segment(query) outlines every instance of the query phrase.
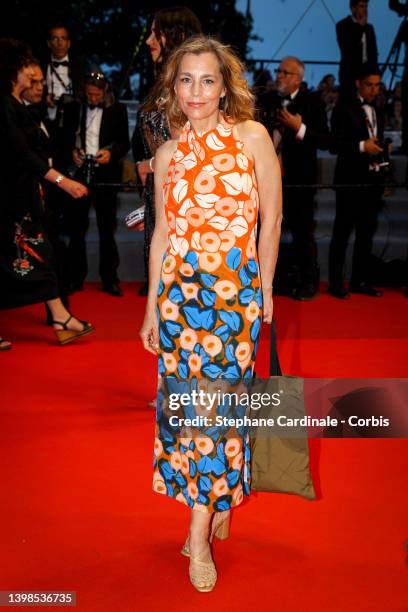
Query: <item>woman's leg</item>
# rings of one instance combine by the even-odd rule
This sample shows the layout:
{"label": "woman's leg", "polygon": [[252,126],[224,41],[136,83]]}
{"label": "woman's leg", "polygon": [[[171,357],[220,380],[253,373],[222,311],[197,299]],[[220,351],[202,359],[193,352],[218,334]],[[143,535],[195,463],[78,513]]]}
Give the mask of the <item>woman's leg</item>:
{"label": "woman's leg", "polygon": [[[48,301],[46,303],[49,308],[51,312],[52,320],[64,323],[71,315],[62,302],[60,298],[56,298]],[[76,318],[72,317],[68,324],[68,329],[74,331],[82,331],[85,327],[83,323]],[[62,329],[62,324],[53,324],[54,329]]]}
{"label": "woman's leg", "polygon": [[209,544],[210,526],[212,515],[211,513],[206,513],[196,510],[191,510],[191,517],[189,535],[190,554],[192,558],[198,558],[204,562],[210,562],[212,559]]}
{"label": "woman's leg", "polygon": [[190,554],[189,575],[191,583],[199,592],[206,592],[210,591],[214,588],[217,578],[217,572],[211,554],[209,542],[210,526],[212,515],[211,513],[205,513],[192,509],[191,514],[190,531],[189,535],[190,541]]}

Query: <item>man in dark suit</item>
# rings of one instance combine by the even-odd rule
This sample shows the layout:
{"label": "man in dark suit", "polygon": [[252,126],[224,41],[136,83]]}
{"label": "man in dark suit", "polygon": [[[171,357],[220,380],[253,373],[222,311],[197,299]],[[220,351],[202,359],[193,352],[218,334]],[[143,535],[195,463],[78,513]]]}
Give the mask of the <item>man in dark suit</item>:
{"label": "man in dark suit", "polygon": [[55,162],[58,168],[65,170],[68,164],[72,162],[71,153],[68,159],[62,155],[68,151],[64,139],[64,119],[66,106],[78,97],[80,81],[84,73],[79,61],[71,51],[71,42],[69,30],[64,23],[57,22],[50,26],[48,33],[47,47],[51,53],[42,63],[42,69],[45,76],[45,84],[44,99],[47,109],[45,120],[46,125],[52,139],[55,157]]}
{"label": "man in dark suit", "polygon": [[341,92],[344,95],[352,96],[355,92],[355,81],[364,66],[370,66],[377,65],[378,54],[375,31],[372,25],[368,23],[368,0],[350,0],[351,15],[338,22],[336,26],[337,39],[341,54],[339,77]]}
{"label": "man in dark suit", "polygon": [[61,113],[63,113],[64,105],[72,101],[77,96],[80,82],[80,71],[79,64],[75,59],[70,52],[71,46],[70,34],[68,28],[62,23],[56,23],[49,27],[47,45],[51,53],[43,65],[43,69],[45,76],[45,82],[46,88],[45,93],[48,110],[47,115],[51,125],[57,125],[61,120]]}
{"label": "man in dark suit", "polygon": [[355,228],[355,238],[351,278],[349,290],[354,293],[359,293],[380,298],[381,292],[367,284],[369,262],[378,214],[382,205],[382,189],[379,185],[383,180],[380,164],[384,161],[382,140],[384,120],[380,113],[373,105],[379,92],[381,78],[379,69],[366,67],[356,82],[357,93],[354,99],[342,99],[335,108],[332,117],[332,140],[331,151],[338,154],[335,171],[334,182],[338,184],[369,184],[375,186],[358,188],[339,188],[336,193],[336,211],[329,257],[329,294],[339,298],[348,298],[349,294],[343,283],[343,269],[348,241],[353,227]]}
{"label": "man in dark suit", "polygon": [[293,298],[301,300],[313,299],[318,289],[319,281],[319,270],[317,262],[317,249],[314,236],[314,203],[315,189],[306,186],[317,182],[317,149],[327,149],[329,144],[329,133],[324,106],[317,96],[300,90],[304,75],[304,65],[297,57],[285,57],[276,71],[277,75],[276,80],[277,91],[266,92],[258,101],[261,108],[260,118],[266,125],[271,135],[281,164],[284,186],[297,185],[307,185],[302,188],[284,188],[283,212],[284,221],[288,226],[293,238],[299,274],[293,292]]}
{"label": "man in dark suit", "polygon": [[80,290],[87,275],[87,259],[85,238],[89,223],[89,210],[92,203],[95,209],[99,233],[99,271],[103,286],[103,290],[114,296],[122,296],[117,273],[119,262],[119,255],[114,236],[116,225],[117,199],[117,189],[109,187],[98,187],[97,183],[119,182],[121,177],[121,167],[120,162],[129,149],[128,119],[126,106],[114,100],[105,76],[100,72],[92,72],[84,78],[84,100],[82,104],[73,103],[66,108],[65,130],[70,132],[73,152],[73,159],[78,169],[79,179],[86,183],[90,183],[90,197],[67,209],[67,218],[70,236],[69,252],[72,272],[72,290]]}

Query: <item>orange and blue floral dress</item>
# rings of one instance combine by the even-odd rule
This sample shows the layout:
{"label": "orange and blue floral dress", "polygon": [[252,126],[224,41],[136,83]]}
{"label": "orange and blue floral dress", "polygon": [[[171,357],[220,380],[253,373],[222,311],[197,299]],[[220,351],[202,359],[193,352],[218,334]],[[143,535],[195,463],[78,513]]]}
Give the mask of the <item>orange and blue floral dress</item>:
{"label": "orange and blue floral dress", "polygon": [[248,431],[243,427],[223,427],[215,425],[215,415],[226,415],[230,409],[220,401],[213,406],[194,405],[184,408],[184,417],[205,415],[214,421],[203,428],[179,425],[170,426],[169,383],[173,383],[173,390],[184,388],[182,383],[214,390],[218,382],[227,382],[227,388],[236,389],[238,382],[251,381],[260,332],[262,299],[256,248],[256,227],[259,204],[256,178],[252,159],[248,158],[234,126],[222,120],[216,128],[200,135],[187,123],[182,131],[164,183],[164,201],[169,230],[167,247],[162,266],[158,297],[158,318],[160,342],[158,399],[156,417],[153,488],[156,492],[172,497],[192,508],[205,512],[220,512],[237,506],[250,491],[250,452]]}

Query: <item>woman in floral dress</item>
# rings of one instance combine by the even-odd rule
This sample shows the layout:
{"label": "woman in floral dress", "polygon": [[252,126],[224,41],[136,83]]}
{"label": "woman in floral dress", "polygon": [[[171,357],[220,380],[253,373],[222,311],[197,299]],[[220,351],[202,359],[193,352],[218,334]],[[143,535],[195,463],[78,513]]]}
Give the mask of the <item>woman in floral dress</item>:
{"label": "woman in floral dress", "polygon": [[[189,536],[182,550],[190,559],[189,573],[192,584],[201,592],[214,588],[217,576],[209,545],[213,536],[225,534],[230,509],[238,506],[250,491],[250,451],[247,432],[239,427],[217,427],[212,420],[208,427],[172,427],[169,406],[171,391],[188,388],[192,391],[223,389],[229,391],[250,380],[252,376],[262,319],[269,324],[272,320],[272,283],[279,243],[281,219],[281,180],[279,166],[272,143],[264,127],[253,120],[253,98],[243,77],[243,66],[229,48],[214,40],[201,37],[185,42],[168,60],[164,76],[164,94],[168,118],[182,130],[179,138],[165,143],[157,152],[155,169],[156,221],[149,263],[149,293],[141,336],[146,349],[159,356],[159,393],[157,409],[153,487],[156,492],[164,494],[188,506],[191,511]],[[189,401],[183,416],[213,416],[230,414],[221,400],[211,407]],[[258,214],[262,220],[257,254],[256,229]]]}

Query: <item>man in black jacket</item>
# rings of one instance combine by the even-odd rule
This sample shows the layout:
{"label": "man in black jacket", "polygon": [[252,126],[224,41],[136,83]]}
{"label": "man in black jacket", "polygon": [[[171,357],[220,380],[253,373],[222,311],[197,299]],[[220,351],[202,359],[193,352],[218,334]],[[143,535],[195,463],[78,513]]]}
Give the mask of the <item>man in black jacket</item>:
{"label": "man in black jacket", "polygon": [[281,163],[284,186],[297,185],[306,185],[301,188],[284,188],[284,220],[292,234],[299,274],[293,293],[294,299],[305,300],[312,299],[318,290],[319,272],[317,261],[317,249],[314,236],[314,204],[315,189],[306,186],[317,182],[317,149],[327,149],[329,144],[329,133],[326,113],[323,105],[317,96],[299,90],[304,76],[304,65],[297,57],[285,57],[276,71],[277,91],[268,92],[260,97],[261,119],[269,130]]}
{"label": "man in black jacket", "polygon": [[119,255],[114,236],[116,225],[117,199],[117,189],[109,187],[98,187],[97,183],[120,182],[121,170],[120,162],[129,149],[128,117],[126,106],[114,100],[105,76],[100,72],[92,72],[85,77],[84,88],[84,101],[81,105],[74,103],[66,107],[65,114],[64,130],[70,132],[74,163],[78,169],[76,176],[90,186],[90,195],[88,199],[66,209],[70,236],[69,252],[72,271],[72,290],[80,290],[87,275],[87,259],[85,238],[89,223],[89,211],[91,202],[95,209],[99,233],[99,271],[104,291],[118,297],[122,295],[117,274],[119,263]]}
{"label": "man in black jacket", "polygon": [[330,248],[329,263],[329,293],[338,298],[350,297],[343,283],[343,270],[347,245],[353,226],[355,230],[355,241],[349,291],[380,298],[381,292],[367,284],[369,260],[379,211],[382,205],[382,189],[379,185],[383,180],[380,164],[385,160],[382,142],[384,119],[373,105],[379,91],[381,78],[379,69],[366,67],[356,82],[357,94],[352,100],[344,99],[335,107],[332,117],[332,152],[338,154],[335,171],[334,182],[338,184],[369,184],[375,186],[358,188],[339,188],[336,193],[336,214]]}
{"label": "man in black jacket", "polygon": [[51,129],[56,128],[62,121],[62,115],[66,104],[72,101],[77,96],[79,88],[81,75],[81,70],[79,66],[79,62],[75,60],[70,51],[71,47],[71,43],[69,31],[66,25],[62,23],[56,23],[51,25],[48,31],[48,36],[47,45],[50,52],[50,55],[44,63],[43,68],[46,88],[45,92],[47,107],[48,107],[47,116]]}
{"label": "man in black jacket", "polygon": [[377,65],[378,54],[375,31],[372,25],[368,23],[368,0],[350,0],[351,15],[338,22],[336,26],[337,39],[341,54],[339,77],[341,92],[344,95],[353,96],[355,93],[355,81],[364,66],[370,66]]}

